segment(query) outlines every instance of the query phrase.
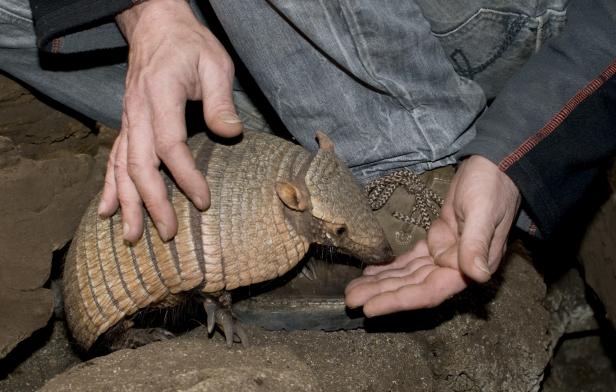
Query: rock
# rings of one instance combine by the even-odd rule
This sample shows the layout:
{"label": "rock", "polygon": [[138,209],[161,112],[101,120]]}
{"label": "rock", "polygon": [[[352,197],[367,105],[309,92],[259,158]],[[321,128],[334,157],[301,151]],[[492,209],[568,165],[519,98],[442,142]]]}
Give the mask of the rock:
{"label": "rock", "polygon": [[[58,151],[69,151],[73,153],[84,153],[95,156],[98,145],[96,135],[82,122],[46,104],[17,83],[5,77],[0,76],[0,136],[11,140],[20,157],[32,159],[43,159],[54,156]],[[2,143],[0,139],[0,154],[2,151]],[[39,97],[48,101],[50,99]]]}
{"label": "rock", "polygon": [[0,358],[4,357],[15,345],[46,324],[53,309],[51,292],[43,287],[49,278],[51,268],[52,252],[61,248],[70,240],[87,204],[100,188],[102,183],[107,150],[98,148],[96,138],[85,125],[43,104],[17,84],[5,78],[0,78],[0,193],[0,298]]}
{"label": "rock", "polygon": [[26,392],[33,392],[42,387],[46,381],[67,369],[71,366],[81,362],[78,356],[74,353],[73,348],[67,337],[67,331],[62,321],[54,321],[45,329],[36,334],[35,342],[31,340],[27,343],[33,343],[25,350],[15,350],[9,356],[19,355],[28,357],[17,365],[5,379],[0,379],[0,392],[9,392],[13,391]]}
{"label": "rock", "polygon": [[46,384],[42,391],[69,390],[141,390],[158,391],[181,390],[207,391],[216,389],[229,390],[262,390],[254,380],[259,379],[268,390],[383,391],[538,391],[557,337],[550,336],[551,314],[545,306],[546,288],[540,275],[524,257],[510,253],[501,271],[488,285],[476,286],[437,309],[412,312],[371,321],[365,330],[328,332],[316,331],[267,331],[254,327],[247,327],[251,346],[245,349],[237,346],[227,350],[220,334],[208,340],[205,328],[199,327],[177,339],[153,344],[132,351],[124,350],[86,362],[58,376]]}
{"label": "rock", "polygon": [[582,242],[579,254],[584,268],[586,282],[594,291],[602,302],[605,309],[607,319],[611,321],[612,325],[616,327],[616,192],[613,192],[610,197],[601,207],[588,228]]}
{"label": "rock", "polygon": [[46,324],[52,311],[51,292],[43,287],[48,279],[51,268],[52,252],[62,247],[70,240],[87,204],[99,189],[102,182],[102,170],[106,154],[100,154],[96,157],[80,154],[41,161],[37,160],[21,159],[18,164],[0,170],[0,183],[3,191],[0,195],[0,249],[0,304],[0,317],[5,333],[0,335],[0,358],[4,356],[13,346],[34,331]]}
{"label": "rock", "polygon": [[135,350],[121,350],[104,357],[96,358],[76,366],[48,382],[40,391],[145,391],[227,392],[240,391],[319,391],[317,376],[287,348],[280,345],[273,345],[265,347],[251,347],[245,350],[240,345],[228,350],[221,340],[210,341],[206,338],[185,338],[154,343]]}
{"label": "rock", "polygon": [[47,323],[53,310],[53,299],[48,290],[43,288],[39,288],[31,290],[17,290],[5,287],[0,290],[0,337],[0,359],[5,357],[19,342],[30,336],[32,332],[45,326]]}
{"label": "rock", "polygon": [[599,336],[586,336],[582,337],[564,340],[551,363],[550,374],[543,386],[543,392],[576,392],[580,391],[599,392],[612,392],[616,390],[616,371],[607,351]]}
{"label": "rock", "polygon": [[579,333],[595,330],[599,328],[593,310],[586,300],[585,295],[585,284],[577,270],[571,269],[565,273],[555,282],[550,285],[546,299],[546,307],[551,311],[550,335],[556,340],[551,343],[555,347],[560,337],[566,334]]}
{"label": "rock", "polygon": [[[435,378],[436,391],[539,391],[545,368],[551,356],[553,338],[549,334],[550,313],[543,305],[546,294],[546,288],[542,278],[528,260],[512,252],[504,261],[501,277],[495,275],[491,284],[477,291],[471,290],[456,300],[458,309],[469,309],[468,313],[462,314],[439,326],[433,331],[422,331],[428,349],[425,356]],[[481,301],[482,295],[490,295],[490,285],[494,296]]]}

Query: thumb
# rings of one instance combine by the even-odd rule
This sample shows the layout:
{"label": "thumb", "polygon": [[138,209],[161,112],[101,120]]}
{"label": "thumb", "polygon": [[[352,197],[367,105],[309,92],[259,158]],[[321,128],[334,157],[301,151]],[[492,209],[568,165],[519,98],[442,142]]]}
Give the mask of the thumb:
{"label": "thumb", "polygon": [[243,131],[243,124],[236,111],[232,96],[232,76],[228,77],[222,73],[216,76],[210,75],[206,80],[202,80],[202,89],[203,109],[205,121],[209,129],[218,135],[225,137],[231,137],[238,136]]}
{"label": "thumb", "polygon": [[464,274],[475,281],[483,283],[489,280],[491,276],[491,272],[489,268],[488,261],[489,250],[495,231],[495,225],[490,216],[487,208],[481,212],[477,211],[469,215],[468,219],[464,225],[461,235],[458,252],[459,258],[459,267]]}

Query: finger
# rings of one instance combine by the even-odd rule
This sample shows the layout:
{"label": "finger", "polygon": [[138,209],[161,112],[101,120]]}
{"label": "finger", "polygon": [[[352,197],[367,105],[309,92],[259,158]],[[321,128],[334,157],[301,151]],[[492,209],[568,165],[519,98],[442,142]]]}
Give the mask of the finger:
{"label": "finger", "polygon": [[428,256],[426,257],[421,257],[413,260],[401,268],[394,268],[386,270],[383,270],[377,274],[373,275],[365,275],[353,280],[347,285],[346,290],[352,290],[355,286],[388,278],[409,276],[410,275],[420,268],[427,265],[434,265],[433,259]]}
{"label": "finger", "polygon": [[403,268],[387,270],[383,271],[376,275],[370,276],[379,279],[384,279],[391,278],[408,276],[412,274],[417,270],[427,265],[435,266],[433,259],[428,256],[415,259]]}
{"label": "finger", "polygon": [[201,78],[202,94],[204,117],[208,128],[218,135],[226,137],[231,137],[239,135],[243,129],[243,124],[236,112],[232,97],[233,77],[234,71],[232,62],[227,56],[223,56],[216,60],[222,62],[219,64],[213,64],[204,67],[200,70]]}
{"label": "finger", "polygon": [[166,187],[161,174],[158,169],[159,161],[155,152],[153,131],[151,125],[149,111],[143,101],[132,101],[139,110],[127,111],[129,129],[127,133],[128,149],[127,161],[129,174],[144,204],[156,227],[160,237],[164,242],[174,237],[177,231],[177,221],[175,212],[169,201]]}
{"label": "finger", "polygon": [[483,206],[480,211],[472,211],[466,214],[466,221],[460,239],[458,253],[460,268],[465,275],[478,282],[486,282],[491,276],[491,272],[488,265],[490,247],[496,227],[490,209]]}
{"label": "finger", "polygon": [[434,258],[438,258],[442,254],[456,244],[458,240],[457,235],[457,228],[453,227],[450,222],[449,222],[442,217],[436,219],[432,224],[427,234],[427,241],[429,252]]}
{"label": "finger", "polygon": [[372,265],[365,268],[362,275],[375,275],[381,272],[386,270],[403,268],[410,262],[415,259],[420,257],[424,257],[429,255],[427,245],[425,240],[421,240],[410,250],[398,256],[390,263],[378,265]]}
{"label": "finger", "polygon": [[425,308],[432,308],[437,306],[457,293],[463,290],[467,285],[461,273],[457,270],[446,268],[436,268],[419,284],[404,286],[394,291],[384,292],[375,296],[366,302],[363,307],[363,312],[367,317],[371,317],[406,310]]}
{"label": "finger", "polygon": [[155,137],[156,154],[166,165],[179,187],[191,200],[198,209],[204,210],[208,208],[210,203],[209,189],[205,178],[197,168],[193,157],[186,143],[185,104],[185,96],[168,94],[163,98],[157,101],[154,107],[154,118],[153,125]]}
{"label": "finger", "polygon": [[128,175],[127,166],[127,139],[126,132],[121,132],[119,138],[118,148],[115,160],[114,170],[115,178],[115,182],[117,186],[118,198],[122,213],[123,231],[123,237],[127,242],[135,243],[141,235],[143,230],[143,220],[141,200],[134,184]]}
{"label": "finger", "polygon": [[108,159],[103,189],[98,208],[98,214],[102,217],[108,217],[114,214],[118,208],[119,204],[114,168],[120,138],[118,136],[114,142]]}
{"label": "finger", "polygon": [[510,228],[510,225],[506,225],[500,224],[496,230],[490,246],[488,258],[488,266],[491,273],[494,273],[497,269],[500,263],[506,252],[507,248],[507,241]]}
{"label": "finger", "polygon": [[458,256],[459,247],[457,243],[454,244],[441,253],[436,257],[434,259],[434,263],[439,266],[448,268],[459,269],[459,254]]}
{"label": "finger", "polygon": [[366,281],[350,289],[345,291],[345,302],[348,307],[355,308],[363,305],[372,298],[383,293],[396,291],[402,287],[409,285],[414,285],[422,282],[428,274],[439,267],[433,265],[425,265],[413,273],[409,275],[401,277],[394,277],[370,281]]}

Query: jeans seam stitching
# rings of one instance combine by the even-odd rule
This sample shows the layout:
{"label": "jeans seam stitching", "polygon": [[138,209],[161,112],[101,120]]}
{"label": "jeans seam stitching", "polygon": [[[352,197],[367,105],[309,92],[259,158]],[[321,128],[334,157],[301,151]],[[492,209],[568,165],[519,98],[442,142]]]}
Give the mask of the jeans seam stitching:
{"label": "jeans seam stitching", "polygon": [[488,8],[481,8],[472,15],[464,22],[460,25],[451,30],[443,32],[433,32],[433,35],[439,38],[448,37],[446,36],[451,35],[466,27],[471,23],[475,21],[475,20],[481,13],[486,12],[501,15],[499,16],[519,17],[525,15],[521,13],[512,12],[508,12],[495,10]]}
{"label": "jeans seam stitching", "polygon": [[[453,63],[457,73],[472,80],[473,80],[476,75],[482,72],[502,57],[502,54],[506,52],[513,44],[516,38],[522,30],[525,24],[520,20],[522,15],[518,15],[515,19],[508,24],[505,32],[505,36],[498,47],[495,48],[489,55],[488,59],[478,65],[473,67],[468,60],[465,54],[461,49],[457,49],[452,52],[449,57]],[[466,63],[464,68],[460,63],[458,56]]]}
{"label": "jeans seam stitching", "polygon": [[612,63],[596,77],[579,90],[577,91],[575,95],[568,100],[558,113],[551,117],[547,123],[537,132],[526,139],[512,152],[501,160],[498,164],[499,169],[504,172],[535,148],[540,143],[555,132],[569,117],[577,108],[584,101],[594,94],[610,79],[616,74],[616,58]]}

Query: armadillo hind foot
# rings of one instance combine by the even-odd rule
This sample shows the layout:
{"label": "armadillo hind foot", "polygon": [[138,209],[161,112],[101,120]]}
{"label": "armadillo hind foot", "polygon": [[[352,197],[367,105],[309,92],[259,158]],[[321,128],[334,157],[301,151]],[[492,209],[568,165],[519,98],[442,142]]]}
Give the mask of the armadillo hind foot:
{"label": "armadillo hind foot", "polygon": [[207,327],[209,335],[213,332],[215,325],[222,332],[225,337],[227,346],[231,347],[234,342],[241,343],[244,347],[248,347],[248,337],[241,324],[233,314],[231,306],[231,298],[230,293],[224,291],[217,295],[207,295],[203,303],[204,308],[207,315]]}

